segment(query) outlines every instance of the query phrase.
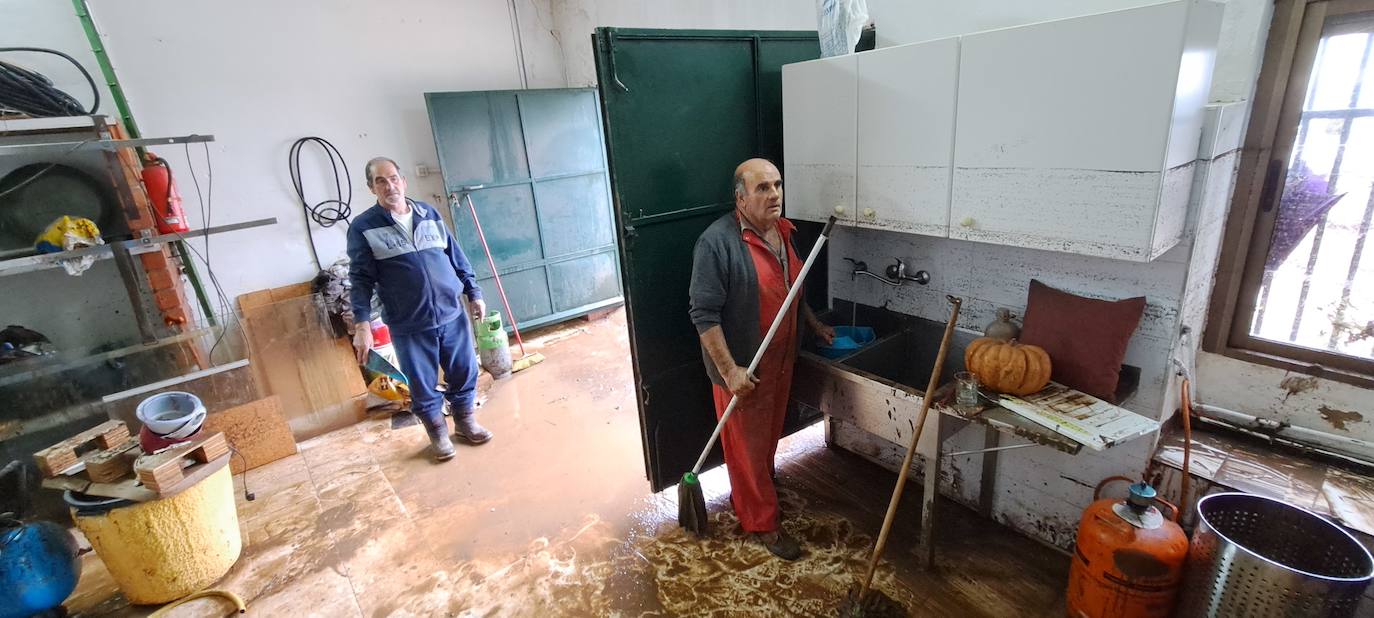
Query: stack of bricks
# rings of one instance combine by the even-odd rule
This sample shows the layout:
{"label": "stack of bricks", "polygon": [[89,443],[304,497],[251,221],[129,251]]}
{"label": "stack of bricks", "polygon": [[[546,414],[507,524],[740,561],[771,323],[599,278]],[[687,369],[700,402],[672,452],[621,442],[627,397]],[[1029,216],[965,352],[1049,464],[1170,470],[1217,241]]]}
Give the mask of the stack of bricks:
{"label": "stack of bricks", "polygon": [[[169,244],[164,244],[160,251],[145,253],[139,256],[148,279],[158,309],[169,326],[186,325],[189,321],[189,307],[182,283],[180,269],[171,252]],[[141,166],[133,149],[120,149],[119,156],[122,170],[128,184],[133,190],[133,198],[137,206],[137,217],[131,217],[129,211],[125,210],[125,218],[130,230],[137,238],[145,229],[156,235],[153,208],[142,183]],[[127,139],[122,126],[112,126],[112,134],[117,139]]]}

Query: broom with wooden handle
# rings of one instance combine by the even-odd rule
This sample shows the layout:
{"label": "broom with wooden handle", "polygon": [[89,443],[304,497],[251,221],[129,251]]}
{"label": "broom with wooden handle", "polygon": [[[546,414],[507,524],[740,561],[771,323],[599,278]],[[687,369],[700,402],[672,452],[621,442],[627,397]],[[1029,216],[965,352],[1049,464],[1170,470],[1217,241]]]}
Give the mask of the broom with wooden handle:
{"label": "broom with wooden handle", "polygon": [[[922,431],[940,379],[943,366],[962,303],[962,299],[948,294],[947,299],[952,306],[948,320],[911,438],[886,513],[878,538],[872,551],[862,583],[856,594],[852,590],[840,608],[840,615],[846,617],[870,617],[905,612],[893,611],[901,605],[871,587],[878,563],[885,548],[906,483],[907,478]],[[931,513],[924,513],[923,517],[930,517]]]}
{"label": "broom with wooden handle", "polygon": [[[691,471],[684,474],[678,486],[679,502],[679,525],[697,534],[705,534],[708,528],[706,505],[698,475],[726,423],[735,410],[739,401],[739,396],[733,396],[715,427],[712,434]],[[836,222],[836,218],[831,216],[805,261],[775,317],[747,369],[748,374],[753,374],[802,286],[807,274],[820,253]]]}

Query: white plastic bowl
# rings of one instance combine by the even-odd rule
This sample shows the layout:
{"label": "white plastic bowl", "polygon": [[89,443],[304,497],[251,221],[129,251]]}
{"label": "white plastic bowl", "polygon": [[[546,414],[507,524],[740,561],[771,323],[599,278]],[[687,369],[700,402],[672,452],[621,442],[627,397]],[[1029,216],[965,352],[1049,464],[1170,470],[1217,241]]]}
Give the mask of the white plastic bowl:
{"label": "white plastic bowl", "polygon": [[202,401],[194,394],[177,391],[169,391],[152,396],[141,402],[136,409],[136,417],[154,433],[160,436],[171,438],[183,438],[191,435],[197,431],[203,423],[207,413]]}

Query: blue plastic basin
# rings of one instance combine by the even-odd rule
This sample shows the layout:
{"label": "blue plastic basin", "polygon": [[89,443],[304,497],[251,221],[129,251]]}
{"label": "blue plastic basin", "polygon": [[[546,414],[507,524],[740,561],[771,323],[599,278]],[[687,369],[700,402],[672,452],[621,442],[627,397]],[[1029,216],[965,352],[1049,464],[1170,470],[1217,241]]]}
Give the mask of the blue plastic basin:
{"label": "blue plastic basin", "polygon": [[873,342],[876,338],[876,332],[870,327],[837,326],[835,329],[836,337],[830,346],[821,345],[818,349],[819,353],[826,358],[835,359],[845,356]]}

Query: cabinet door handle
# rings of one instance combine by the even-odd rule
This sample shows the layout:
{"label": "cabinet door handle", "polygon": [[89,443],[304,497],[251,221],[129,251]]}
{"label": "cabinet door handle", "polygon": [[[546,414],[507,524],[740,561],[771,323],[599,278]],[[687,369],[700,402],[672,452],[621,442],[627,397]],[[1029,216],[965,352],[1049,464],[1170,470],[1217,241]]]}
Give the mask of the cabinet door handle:
{"label": "cabinet door handle", "polygon": [[876,213],[872,208],[865,208],[863,211],[863,216],[866,218],[874,218]]}
{"label": "cabinet door handle", "polygon": [[837,205],[833,208],[836,215],[844,215],[846,211],[846,207],[843,205]]}
{"label": "cabinet door handle", "polygon": [[964,217],[959,223],[960,226],[964,228],[973,228],[976,222],[972,217]]}

